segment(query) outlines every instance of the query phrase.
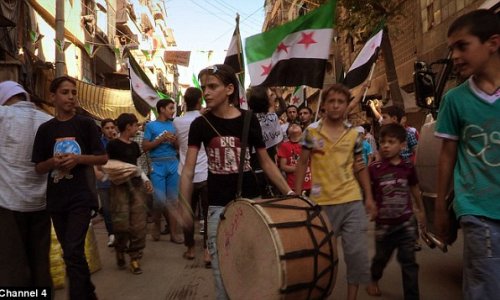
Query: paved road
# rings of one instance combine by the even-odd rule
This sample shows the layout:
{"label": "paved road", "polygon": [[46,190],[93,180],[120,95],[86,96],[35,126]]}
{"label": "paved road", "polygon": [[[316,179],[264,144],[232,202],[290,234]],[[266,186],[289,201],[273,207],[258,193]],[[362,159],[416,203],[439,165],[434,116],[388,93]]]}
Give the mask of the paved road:
{"label": "paved road", "polygon": [[[115,264],[114,250],[106,246],[107,236],[103,223],[98,220],[94,227],[99,249],[99,253],[102,264],[102,269],[92,275],[92,279],[97,289],[97,293],[100,300],[121,300],[150,299],[154,300],[193,299],[214,299],[213,277],[210,269],[205,269],[202,258],[201,235],[196,235],[197,251],[197,256],[195,260],[189,261],[181,258],[186,247],[169,242],[168,236],[162,236],[162,240],[154,243],[148,235],[147,243],[142,261],[143,275],[133,275],[127,270],[118,270]],[[420,280],[421,300],[462,299],[461,290],[461,262],[462,242],[460,237],[446,255],[437,250],[432,250],[426,247],[418,253],[418,261],[420,265]],[[373,299],[403,300],[402,292],[401,273],[397,263],[393,257],[380,283],[383,297],[369,297],[362,287],[358,299],[363,300]],[[333,293],[328,299],[345,299],[346,295],[345,270],[341,252],[337,282]],[[67,299],[67,289],[56,290],[56,300],[62,300]],[[370,255],[373,255],[373,230],[369,230],[370,239],[368,244]]]}

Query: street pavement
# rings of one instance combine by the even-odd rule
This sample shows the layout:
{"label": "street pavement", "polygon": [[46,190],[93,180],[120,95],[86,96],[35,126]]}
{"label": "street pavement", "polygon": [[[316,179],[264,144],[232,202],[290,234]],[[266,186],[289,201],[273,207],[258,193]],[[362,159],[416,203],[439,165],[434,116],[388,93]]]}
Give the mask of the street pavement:
{"label": "street pavement", "polygon": [[[141,264],[144,273],[140,275],[133,275],[128,269],[120,270],[116,267],[114,249],[107,247],[107,234],[102,221],[99,217],[94,220],[94,228],[97,241],[102,268],[92,275],[92,280],[96,287],[96,291],[100,300],[129,300],[142,299],[162,300],[185,299],[214,299],[214,292],[212,271],[204,267],[203,259],[202,238],[201,234],[196,234],[196,257],[193,261],[181,258],[186,246],[171,243],[168,235],[162,235],[161,240],[155,243],[148,234],[146,246]],[[439,300],[443,299],[458,300],[462,299],[461,287],[462,247],[461,231],[459,238],[446,254],[438,250],[433,250],[424,245],[422,250],[416,254],[420,268],[420,291],[422,300]],[[378,299],[397,300],[403,300],[401,271],[394,255],[386,270],[382,279],[379,283],[383,297],[371,297],[366,294],[364,287],[360,287],[358,300],[374,300]],[[345,299],[347,286],[345,279],[345,266],[339,244],[339,266],[336,284],[332,294],[328,299]],[[368,247],[371,258],[374,252],[373,226],[370,226]],[[55,295],[56,300],[67,300],[67,289],[58,289]]]}

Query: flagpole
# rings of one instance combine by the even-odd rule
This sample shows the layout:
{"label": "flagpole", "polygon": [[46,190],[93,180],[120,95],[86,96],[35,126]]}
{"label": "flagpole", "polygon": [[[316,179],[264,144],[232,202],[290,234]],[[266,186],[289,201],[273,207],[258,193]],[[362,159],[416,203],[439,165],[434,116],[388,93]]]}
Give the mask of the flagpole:
{"label": "flagpole", "polygon": [[318,117],[319,113],[322,100],[322,91],[320,88],[318,101],[315,117],[314,121],[315,123],[318,119]]}
{"label": "flagpole", "polygon": [[366,84],[364,88],[365,88],[362,99],[361,98],[361,103],[363,103],[366,97],[373,74],[376,64],[376,60],[375,60],[371,67],[368,79],[368,84]]}

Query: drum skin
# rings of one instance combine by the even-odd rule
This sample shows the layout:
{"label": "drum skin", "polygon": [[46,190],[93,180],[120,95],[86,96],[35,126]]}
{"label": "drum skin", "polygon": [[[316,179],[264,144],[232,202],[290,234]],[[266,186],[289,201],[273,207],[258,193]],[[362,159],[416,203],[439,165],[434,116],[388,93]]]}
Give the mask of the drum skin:
{"label": "drum skin", "polygon": [[221,274],[224,285],[230,299],[324,299],[330,295],[335,283],[337,268],[337,258],[335,240],[328,219],[320,207],[305,199],[297,197],[288,197],[274,199],[256,200],[240,199],[232,202],[227,206],[218,228],[217,243]]}

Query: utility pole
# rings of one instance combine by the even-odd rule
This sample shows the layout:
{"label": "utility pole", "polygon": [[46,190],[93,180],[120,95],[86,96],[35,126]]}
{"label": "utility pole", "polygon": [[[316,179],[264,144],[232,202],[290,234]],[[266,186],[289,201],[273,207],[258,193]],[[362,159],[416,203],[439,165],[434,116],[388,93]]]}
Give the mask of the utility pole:
{"label": "utility pole", "polygon": [[56,39],[62,43],[61,48],[56,45],[55,50],[55,60],[56,78],[64,75],[65,71],[65,62],[64,43],[65,19],[64,12],[65,14],[65,0],[56,0],[56,17],[55,15],[56,23]]}

